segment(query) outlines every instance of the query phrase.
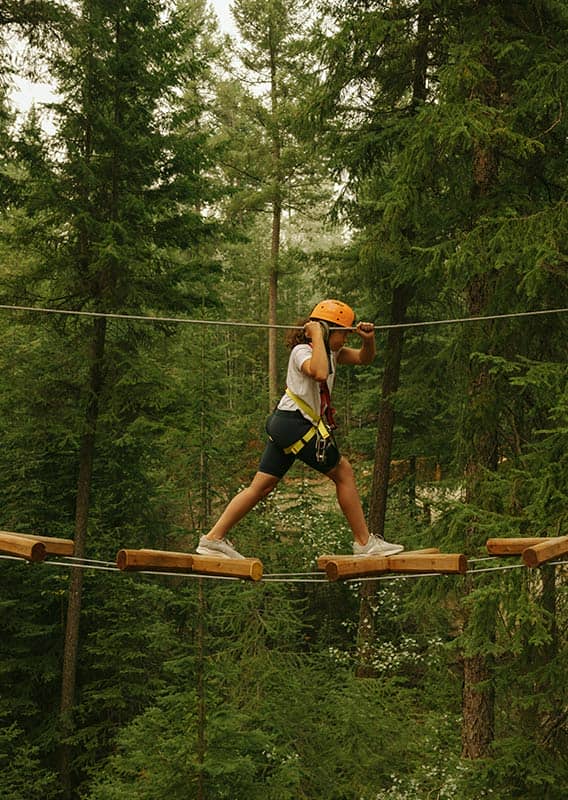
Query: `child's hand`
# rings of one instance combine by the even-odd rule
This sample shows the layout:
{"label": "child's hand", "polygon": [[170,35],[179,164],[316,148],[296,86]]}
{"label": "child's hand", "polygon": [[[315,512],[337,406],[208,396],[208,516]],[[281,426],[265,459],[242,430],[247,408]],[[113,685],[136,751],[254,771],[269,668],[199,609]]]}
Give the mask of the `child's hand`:
{"label": "child's hand", "polygon": [[326,331],[321,322],[317,321],[308,321],[304,326],[304,332],[307,338],[311,340],[317,339],[318,334],[325,342],[325,335]]}
{"label": "child's hand", "polygon": [[359,322],[356,327],[355,332],[364,340],[370,340],[374,338],[375,332],[375,328],[374,323],[370,322]]}

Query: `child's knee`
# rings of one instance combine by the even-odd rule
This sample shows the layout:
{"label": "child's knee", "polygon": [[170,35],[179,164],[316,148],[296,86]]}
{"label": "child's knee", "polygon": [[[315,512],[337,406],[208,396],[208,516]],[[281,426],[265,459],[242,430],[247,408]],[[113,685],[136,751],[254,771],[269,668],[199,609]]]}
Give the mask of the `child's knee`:
{"label": "child's knee", "polygon": [[260,493],[260,498],[263,499],[267,497],[272,491],[274,489],[274,485],[270,484],[261,488]]}
{"label": "child's knee", "polygon": [[266,480],[259,481],[256,477],[249,487],[249,491],[253,492],[258,500],[262,500],[270,494],[278,482],[277,478],[270,480]]}
{"label": "child's knee", "polygon": [[335,468],[334,468],[326,475],[336,483],[341,483],[354,482],[355,479],[353,469],[350,463],[345,456],[341,456],[340,460]]}
{"label": "child's knee", "polygon": [[346,459],[344,459],[344,463],[342,464],[342,468],[341,479],[343,484],[355,487],[356,482],[355,475],[353,468],[350,462]]}

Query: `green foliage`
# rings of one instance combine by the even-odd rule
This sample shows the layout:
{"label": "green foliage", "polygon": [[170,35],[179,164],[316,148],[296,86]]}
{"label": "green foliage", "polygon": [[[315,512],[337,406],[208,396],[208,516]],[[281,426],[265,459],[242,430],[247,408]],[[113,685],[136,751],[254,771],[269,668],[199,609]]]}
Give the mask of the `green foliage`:
{"label": "green foliage", "polygon": [[[475,300],[482,314],[566,306],[566,122],[561,112],[566,90],[566,9],[562,3],[486,4],[379,3],[360,0],[325,3],[329,23],[307,46],[295,14],[305,12],[303,3],[238,2],[236,11],[249,40],[243,61],[266,77],[269,27],[282,45],[278,113],[230,77],[216,87],[213,61],[217,56],[203,4],[113,3],[92,0],[66,14],[57,51],[46,54],[64,99],[56,108],[57,136],[47,138],[34,111],[15,134],[8,105],[0,108],[1,301],[257,322],[268,297],[269,223],[259,215],[276,191],[270,148],[281,134],[280,185],[287,208],[280,264],[280,323],[299,317],[321,293],[348,297],[362,319],[387,320],[394,289],[408,288],[407,317],[425,321],[470,315]],[[493,573],[380,581],[368,605],[376,630],[368,658],[377,678],[357,679],[360,587],[352,584],[250,584],[87,571],[82,613],[73,766],[79,794],[94,799],[189,797],[235,798],[393,800],[494,797],[560,800],[566,787],[566,584],[563,566],[529,571],[498,559]],[[410,549],[430,546],[470,555],[470,569],[478,571],[487,537],[565,534],[568,490],[565,317],[545,315],[480,325],[419,328],[405,332],[400,388],[392,400],[396,415],[394,460],[426,457],[442,466],[443,481],[424,480],[412,471],[390,489],[386,535]],[[265,332],[246,328],[155,325],[109,321],[90,506],[88,556],[111,563],[120,546],[192,550],[197,536],[257,467],[266,410]],[[0,473],[2,528],[69,537],[73,527],[78,452],[88,386],[88,326],[80,319],[5,314],[0,322],[0,415],[3,421]],[[2,561],[0,793],[11,800],[60,797],[54,762],[68,568]],[[349,551],[351,537],[329,486],[297,465],[282,485],[234,530],[241,551],[261,556],[267,572],[312,571],[317,554]],[[340,445],[354,463],[367,505],[386,337],[380,334],[378,365],[339,372],[335,399],[341,416]],[[493,746],[484,759],[462,761],[459,730],[463,659],[478,657],[493,665],[484,688],[496,692]],[[331,180],[339,180],[336,214],[348,222],[350,244],[320,225]],[[488,429],[497,445],[495,469],[479,458]],[[483,193],[473,168],[480,153],[493,165]],[[477,463],[475,491],[464,492],[463,465]],[[35,3],[29,14],[56,7]],[[30,16],[11,20],[24,29]]]}
{"label": "green foliage", "polygon": [[55,775],[42,767],[39,755],[39,748],[30,746],[22,731],[15,723],[8,726],[2,724],[0,731],[0,789],[3,798],[7,800],[21,800],[25,797],[31,800],[50,800],[57,796],[57,787]]}
{"label": "green foliage", "polygon": [[0,681],[2,688],[0,699],[0,793],[15,800],[26,798],[58,798],[58,783],[52,756],[57,727],[54,706],[60,687],[61,622],[65,599],[65,582],[58,576],[45,571],[37,572],[34,565],[24,566],[3,559],[0,563],[2,590],[0,605],[0,621],[2,632],[0,639]]}
{"label": "green foliage", "polygon": [[[287,591],[272,586],[233,590],[218,585],[207,591],[205,684],[207,715],[207,747],[202,764],[195,761],[197,699],[195,690],[186,688],[197,665],[193,659],[184,658],[175,667],[167,694],[121,734],[119,750],[93,791],[92,798],[182,796],[189,786],[195,786],[201,770],[208,797],[318,797],[346,797],[371,796],[371,787],[389,779],[395,754],[389,734],[395,719],[409,731],[414,726],[413,696],[393,683],[355,682],[343,668],[335,666],[324,652],[320,658],[294,654],[293,628],[302,628],[303,606],[294,609],[286,600]],[[418,743],[411,749],[418,757]],[[228,604],[231,616],[222,610]]]}

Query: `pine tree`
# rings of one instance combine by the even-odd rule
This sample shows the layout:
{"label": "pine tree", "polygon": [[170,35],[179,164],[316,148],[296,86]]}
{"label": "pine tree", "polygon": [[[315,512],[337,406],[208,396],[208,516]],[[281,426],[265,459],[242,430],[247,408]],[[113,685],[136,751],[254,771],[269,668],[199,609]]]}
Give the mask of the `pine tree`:
{"label": "pine tree", "polygon": [[[194,81],[200,72],[199,55],[191,49],[200,25],[180,14],[144,0],[133,5],[85,2],[67,33],[65,45],[51,60],[64,101],[57,107],[59,156],[47,166],[29,166],[44,176],[35,193],[28,193],[25,209],[34,222],[32,267],[11,277],[11,297],[19,302],[50,304],[99,311],[177,310],[203,294],[208,283],[210,262],[189,254],[209,233],[197,209],[206,199],[204,134],[193,127],[198,108],[181,104],[176,88],[185,81]],[[110,396],[108,383],[135,351],[136,330],[124,325],[122,331],[109,330],[105,318],[98,316],[89,324],[66,325],[67,344],[73,343],[85,356],[84,386],[74,396],[84,408],[76,435],[79,443],[75,528],[76,555],[82,557],[86,552],[95,458],[95,445],[103,395]],[[71,769],[68,746],[75,692],[81,603],[82,571],[72,571],[61,704],[63,752],[63,776],[68,796],[71,791]],[[13,237],[26,239],[21,221]]]}
{"label": "pine tree", "polygon": [[[251,84],[252,90],[241,99],[241,113],[234,118],[245,135],[245,165],[240,152],[232,160],[250,187],[245,194],[245,205],[259,211],[267,210],[270,215],[270,242],[268,260],[268,324],[278,324],[278,288],[281,272],[280,262],[281,256],[283,214],[286,208],[296,215],[318,199],[318,186],[314,193],[314,178],[318,173],[318,161],[301,142],[297,131],[298,107],[305,93],[306,77],[304,34],[309,18],[308,7],[303,0],[285,3],[275,0],[235,0],[233,12],[243,42],[237,51],[244,70],[242,82]],[[268,333],[268,366],[269,408],[273,405],[279,394],[277,331],[271,327]],[[242,122],[243,113],[249,121]]]}
{"label": "pine tree", "polygon": [[[340,63],[327,80],[330,93],[322,95],[320,111],[328,114],[347,107],[355,123],[345,135],[337,135],[338,154],[352,174],[346,210],[371,240],[365,257],[386,262],[394,245],[397,249],[395,283],[407,277],[428,297],[432,275],[459,300],[456,310],[473,315],[553,305],[550,289],[566,297],[566,285],[562,273],[566,258],[561,236],[566,224],[562,179],[557,181],[559,153],[565,153],[558,110],[566,73],[557,58],[565,45],[565,12],[554,2],[531,10],[489,3],[468,3],[458,8],[432,7],[430,3],[386,4],[366,3],[329,3],[339,30],[328,42],[328,64]],[[461,516],[463,538],[458,546],[475,553],[480,544],[479,518],[494,511],[495,498],[486,485],[502,458],[516,458],[524,449],[517,438],[517,454],[511,454],[503,432],[518,429],[507,411],[513,405],[527,422],[505,378],[519,349],[537,359],[550,357],[531,323],[513,326],[479,325],[464,332],[459,361],[453,360],[450,367],[455,377],[460,429],[455,456],[466,473],[471,517]],[[464,754],[475,759],[490,754],[493,737],[493,716],[491,656],[495,646],[489,618],[496,610],[495,594],[481,586],[465,604],[471,609],[476,597],[486,618],[485,639],[471,630],[471,642],[465,644],[466,684],[464,715]],[[408,62],[416,36],[427,18],[430,32],[425,85],[429,92],[413,108]],[[564,326],[561,318],[539,321],[539,330],[556,330],[555,339]],[[400,260],[401,247],[412,245],[406,271]],[[378,226],[368,220],[367,207],[380,214]],[[523,429],[523,441],[532,441],[536,428]],[[348,68],[343,70],[338,53],[349,53]]]}

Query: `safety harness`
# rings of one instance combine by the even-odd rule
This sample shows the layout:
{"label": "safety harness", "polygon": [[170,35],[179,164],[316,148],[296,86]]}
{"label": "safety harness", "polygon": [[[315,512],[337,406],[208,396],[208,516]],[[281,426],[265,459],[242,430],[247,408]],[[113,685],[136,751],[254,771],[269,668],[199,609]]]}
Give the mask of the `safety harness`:
{"label": "safety harness", "polygon": [[[287,387],[285,392],[308,418],[312,420],[312,427],[299,439],[284,449],[285,454],[298,454],[307,443],[316,435],[316,461],[325,462],[325,453],[329,438],[333,438],[332,432],[337,426],[334,417],[334,410],[331,405],[331,398],[327,381],[320,381],[320,410],[319,414],[309,405]],[[329,326],[324,322],[320,322],[324,330],[325,340],[330,372],[333,372],[333,363],[329,347]]]}
{"label": "safety harness", "polygon": [[324,461],[327,441],[332,435],[331,430],[336,427],[333,417],[333,410],[329,404],[329,390],[326,383],[325,389],[320,387],[320,393],[322,402],[325,406],[318,415],[311,406],[310,406],[288,388],[286,388],[286,393],[293,401],[312,421],[312,427],[299,439],[284,449],[284,453],[297,455],[310,440],[317,435],[316,448],[316,459],[319,461]]}

